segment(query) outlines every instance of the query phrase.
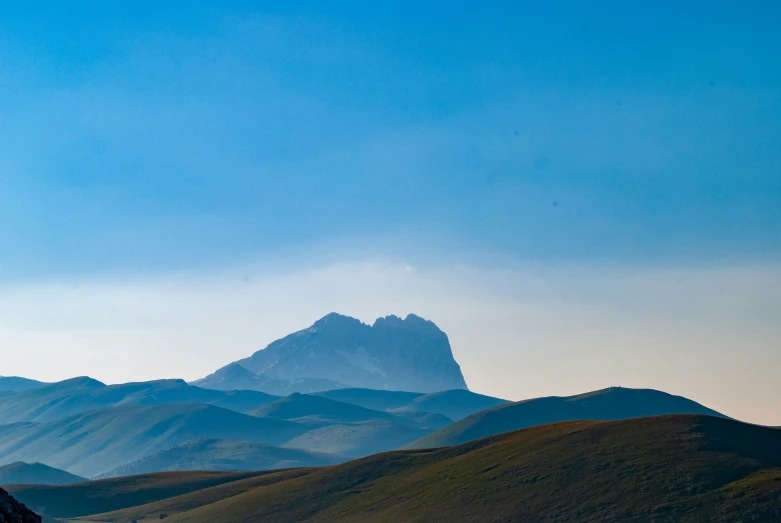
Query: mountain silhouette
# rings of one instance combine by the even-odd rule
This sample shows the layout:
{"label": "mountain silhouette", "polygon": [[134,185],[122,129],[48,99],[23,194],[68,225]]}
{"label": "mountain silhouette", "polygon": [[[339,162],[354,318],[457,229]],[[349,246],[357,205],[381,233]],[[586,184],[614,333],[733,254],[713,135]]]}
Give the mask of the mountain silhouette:
{"label": "mountain silhouette", "polygon": [[448,338],[434,323],[412,314],[403,319],[393,315],[377,319],[372,326],[347,316],[331,313],[317,321],[310,327],[287,336],[246,358],[225,367],[194,384],[202,387],[226,390],[245,388],[273,393],[312,392],[349,387],[418,392],[424,393],[467,388],[460,367],[453,357]]}

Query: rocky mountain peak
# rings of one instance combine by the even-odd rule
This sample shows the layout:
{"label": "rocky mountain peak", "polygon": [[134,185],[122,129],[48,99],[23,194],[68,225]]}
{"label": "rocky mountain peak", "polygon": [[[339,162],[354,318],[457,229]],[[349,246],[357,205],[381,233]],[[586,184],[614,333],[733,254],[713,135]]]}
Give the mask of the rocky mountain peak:
{"label": "rocky mountain peak", "polygon": [[[274,393],[263,388],[273,385],[278,392],[281,383],[289,383],[288,391],[310,392],[338,387],[350,387],[427,392],[467,388],[459,366],[454,359],[447,335],[432,322],[411,313],[404,318],[394,315],[379,318],[370,326],[357,319],[336,313],[331,313],[316,321],[311,327],[279,339],[250,357],[234,363],[240,365],[241,369],[228,367],[218,370],[212,377],[220,376],[220,389],[235,381],[240,381],[245,388],[249,381],[246,376],[232,380],[231,375],[243,374],[243,369],[256,377],[252,382],[257,390]],[[217,382],[207,378],[199,384]]]}

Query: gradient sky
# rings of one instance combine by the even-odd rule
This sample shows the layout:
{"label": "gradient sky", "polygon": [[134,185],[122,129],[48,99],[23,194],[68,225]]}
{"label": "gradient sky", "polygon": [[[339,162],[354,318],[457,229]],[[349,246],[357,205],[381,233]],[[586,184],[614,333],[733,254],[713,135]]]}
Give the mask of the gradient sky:
{"label": "gradient sky", "polygon": [[398,2],[385,6],[371,2],[275,2],[151,3],[48,2],[0,9],[0,374],[55,380],[83,373],[110,382],[170,377],[198,378],[335,309],[369,322],[379,315],[416,312],[445,328],[472,389],[513,399],[580,392],[611,385],[646,386],[683,394],[736,417],[781,426],[781,67],[781,3],[770,1],[559,2]]}

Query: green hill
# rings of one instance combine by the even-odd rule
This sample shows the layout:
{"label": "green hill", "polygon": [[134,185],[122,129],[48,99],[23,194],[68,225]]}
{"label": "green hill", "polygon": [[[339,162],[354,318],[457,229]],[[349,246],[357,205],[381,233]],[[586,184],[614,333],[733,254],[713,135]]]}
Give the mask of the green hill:
{"label": "green hill", "polygon": [[160,405],[193,402],[212,405],[244,413],[276,400],[278,398],[261,392],[247,391],[230,391],[226,392],[204,389],[189,385],[182,380],[163,380],[115,385],[108,386],[91,378],[81,377],[21,392],[5,397],[0,404],[0,424],[23,422],[49,422],[92,410],[131,405]]}
{"label": "green hill", "polygon": [[585,421],[550,424],[487,438],[456,447],[386,453],[327,468],[303,471],[299,476],[255,487],[237,482],[143,505],[75,520],[81,522],[124,523],[134,518],[140,522],[156,520],[162,512],[168,514],[168,521],[193,523],[314,522],[458,522],[511,521],[593,522],[614,521],[739,522],[744,521],[777,522],[781,516],[781,431],[708,416],[679,415],[606,422]]}
{"label": "green hill", "polygon": [[579,420],[614,420],[671,414],[702,414],[716,416],[722,415],[695,402],[682,397],[648,389],[632,389],[615,387],[570,397],[547,397],[506,404],[479,412],[430,434],[404,448],[430,448],[456,445],[492,435],[548,423]]}
{"label": "green hill", "polygon": [[62,470],[47,466],[41,463],[34,463],[30,464],[22,462],[15,462],[0,467],[0,484],[29,484],[60,485],[78,483],[86,481],[86,478],[74,475]]}
{"label": "green hill", "polygon": [[347,458],[326,454],[308,452],[300,449],[284,448],[256,442],[213,439],[202,439],[187,442],[162,451],[129,464],[116,468],[101,477],[109,477],[144,474],[153,472],[185,470],[252,470],[256,471],[289,468],[331,465],[344,462]]}
{"label": "green hill", "polygon": [[40,424],[29,423],[0,426],[0,461],[41,461],[83,476],[91,477],[190,440],[202,438],[234,439],[273,444],[285,443],[308,430],[302,425],[282,420],[257,418],[213,406],[190,403],[157,406],[127,406],[91,411],[50,423]]}

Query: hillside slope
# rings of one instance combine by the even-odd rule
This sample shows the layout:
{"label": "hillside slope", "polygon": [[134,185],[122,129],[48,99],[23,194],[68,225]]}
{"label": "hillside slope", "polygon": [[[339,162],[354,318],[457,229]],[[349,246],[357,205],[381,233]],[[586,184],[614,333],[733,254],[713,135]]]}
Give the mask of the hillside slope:
{"label": "hillside slope", "polygon": [[100,477],[111,477],[144,474],[155,472],[197,470],[256,471],[302,467],[314,467],[343,463],[347,458],[326,454],[308,452],[300,449],[285,448],[255,442],[213,439],[200,439],[181,444],[115,469]]}
{"label": "hillside slope", "polygon": [[41,463],[33,463],[15,462],[0,467],[0,484],[8,485],[11,484],[27,484],[60,485],[79,483],[87,480],[85,478],[74,475],[62,470],[47,466]]}
{"label": "hillside slope", "polygon": [[237,483],[249,479],[268,474],[263,472],[237,472],[189,471],[187,472],[171,472],[107,479],[78,484],[58,486],[40,485],[10,485],[6,487],[14,497],[28,506],[50,517],[59,518],[67,518],[116,510],[175,497],[221,485]]}
{"label": "hillside slope", "polygon": [[744,521],[777,522],[781,516],[781,431],[708,416],[683,415],[604,422],[587,421],[552,424],[500,435],[452,448],[387,453],[307,473],[299,477],[253,489],[214,501],[215,496],[188,495],[186,504],[169,500],[78,520],[111,523],[125,522],[130,518],[157,518],[162,511],[169,515],[168,521],[193,523],[312,522],[393,522],[576,521],[585,523],[611,521],[739,522]]}
{"label": "hillside slope", "polygon": [[16,500],[4,490],[0,488],[0,521],[10,523],[41,523],[41,517]]}
{"label": "hillside slope", "polygon": [[404,448],[430,448],[456,445],[497,434],[548,423],[581,420],[614,420],[673,414],[703,414],[719,417],[723,415],[686,398],[650,389],[634,389],[614,387],[570,397],[545,397],[507,404],[476,413],[405,446]]}
{"label": "hillside slope", "polygon": [[157,406],[137,406],[117,407],[88,412],[42,425],[29,423],[0,426],[0,462],[23,461],[40,461],[82,476],[91,477],[187,441],[202,438],[218,438],[244,440],[272,444],[285,443],[308,430],[304,426],[283,420],[263,419],[208,405],[185,403]]}

